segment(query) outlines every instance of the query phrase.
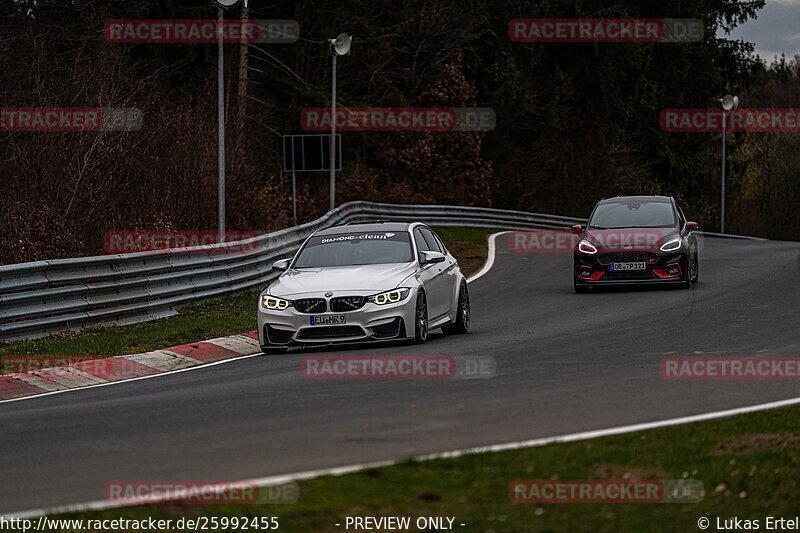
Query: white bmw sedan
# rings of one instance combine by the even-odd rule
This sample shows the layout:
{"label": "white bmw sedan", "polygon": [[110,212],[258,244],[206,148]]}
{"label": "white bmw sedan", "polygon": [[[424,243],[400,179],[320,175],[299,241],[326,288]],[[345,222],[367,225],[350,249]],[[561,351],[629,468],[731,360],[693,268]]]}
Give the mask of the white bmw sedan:
{"label": "white bmw sedan", "polygon": [[408,339],[421,343],[427,339],[429,331],[440,328],[446,333],[467,333],[470,322],[470,305],[466,281],[455,259],[447,250],[439,237],[423,223],[383,222],[337,226],[317,231],[306,240],[293,258],[276,261],[272,269],[283,273],[258,297],[258,331],[261,348],[266,353],[285,351],[289,346]]}

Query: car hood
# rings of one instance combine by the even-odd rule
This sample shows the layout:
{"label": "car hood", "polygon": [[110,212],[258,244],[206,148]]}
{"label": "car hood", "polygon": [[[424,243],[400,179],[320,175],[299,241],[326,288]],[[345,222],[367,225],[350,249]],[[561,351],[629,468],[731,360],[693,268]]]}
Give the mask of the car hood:
{"label": "car hood", "polygon": [[416,263],[394,263],[388,264],[335,267],[293,269],[285,272],[269,287],[269,293],[275,296],[286,297],[300,294],[327,291],[339,292],[344,291],[380,291],[393,289],[399,285],[402,281],[415,272]]}
{"label": "car hood", "polygon": [[679,235],[677,229],[673,228],[624,228],[622,229],[587,229],[584,237],[600,251],[606,252],[619,251],[641,251],[658,252],[661,246],[668,240]]}

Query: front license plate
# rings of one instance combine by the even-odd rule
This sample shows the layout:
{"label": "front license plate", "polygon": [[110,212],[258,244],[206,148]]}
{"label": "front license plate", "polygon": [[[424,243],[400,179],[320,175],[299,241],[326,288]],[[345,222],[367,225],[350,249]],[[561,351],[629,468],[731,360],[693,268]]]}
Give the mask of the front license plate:
{"label": "front license plate", "polygon": [[632,270],[646,270],[646,262],[624,262],[622,263],[611,263],[611,271]]}
{"label": "front license plate", "polygon": [[346,324],[346,315],[330,315],[310,316],[310,324],[313,325]]}

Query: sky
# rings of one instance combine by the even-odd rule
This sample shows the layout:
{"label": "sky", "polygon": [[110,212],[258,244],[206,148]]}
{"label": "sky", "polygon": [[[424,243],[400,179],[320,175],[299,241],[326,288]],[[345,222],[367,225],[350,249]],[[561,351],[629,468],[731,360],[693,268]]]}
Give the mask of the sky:
{"label": "sky", "polygon": [[770,63],[774,56],[786,53],[787,60],[800,53],[800,0],[766,0],[766,4],[758,13],[758,19],[752,19],[736,28],[727,37],[721,30],[719,36],[735,40],[742,39],[755,43],[755,52]]}

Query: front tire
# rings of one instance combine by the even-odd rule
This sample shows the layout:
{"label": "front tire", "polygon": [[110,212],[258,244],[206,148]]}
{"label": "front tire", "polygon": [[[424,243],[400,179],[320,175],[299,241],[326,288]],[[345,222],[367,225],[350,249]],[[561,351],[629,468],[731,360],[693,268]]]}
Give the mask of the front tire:
{"label": "front tire", "polygon": [[418,294],[415,312],[415,330],[414,343],[419,344],[426,342],[428,335],[428,318],[426,297],[424,292],[420,289]]}
{"label": "front tire", "polygon": [[470,316],[471,312],[467,284],[462,282],[459,293],[456,321],[454,323],[443,326],[442,329],[443,333],[448,334],[464,334],[469,331],[470,323]]}
{"label": "front tire", "polygon": [[681,287],[687,289],[691,288],[692,284],[697,281],[698,276],[697,269],[697,260],[696,251],[693,255],[691,249],[687,255],[687,267],[686,278]]}

